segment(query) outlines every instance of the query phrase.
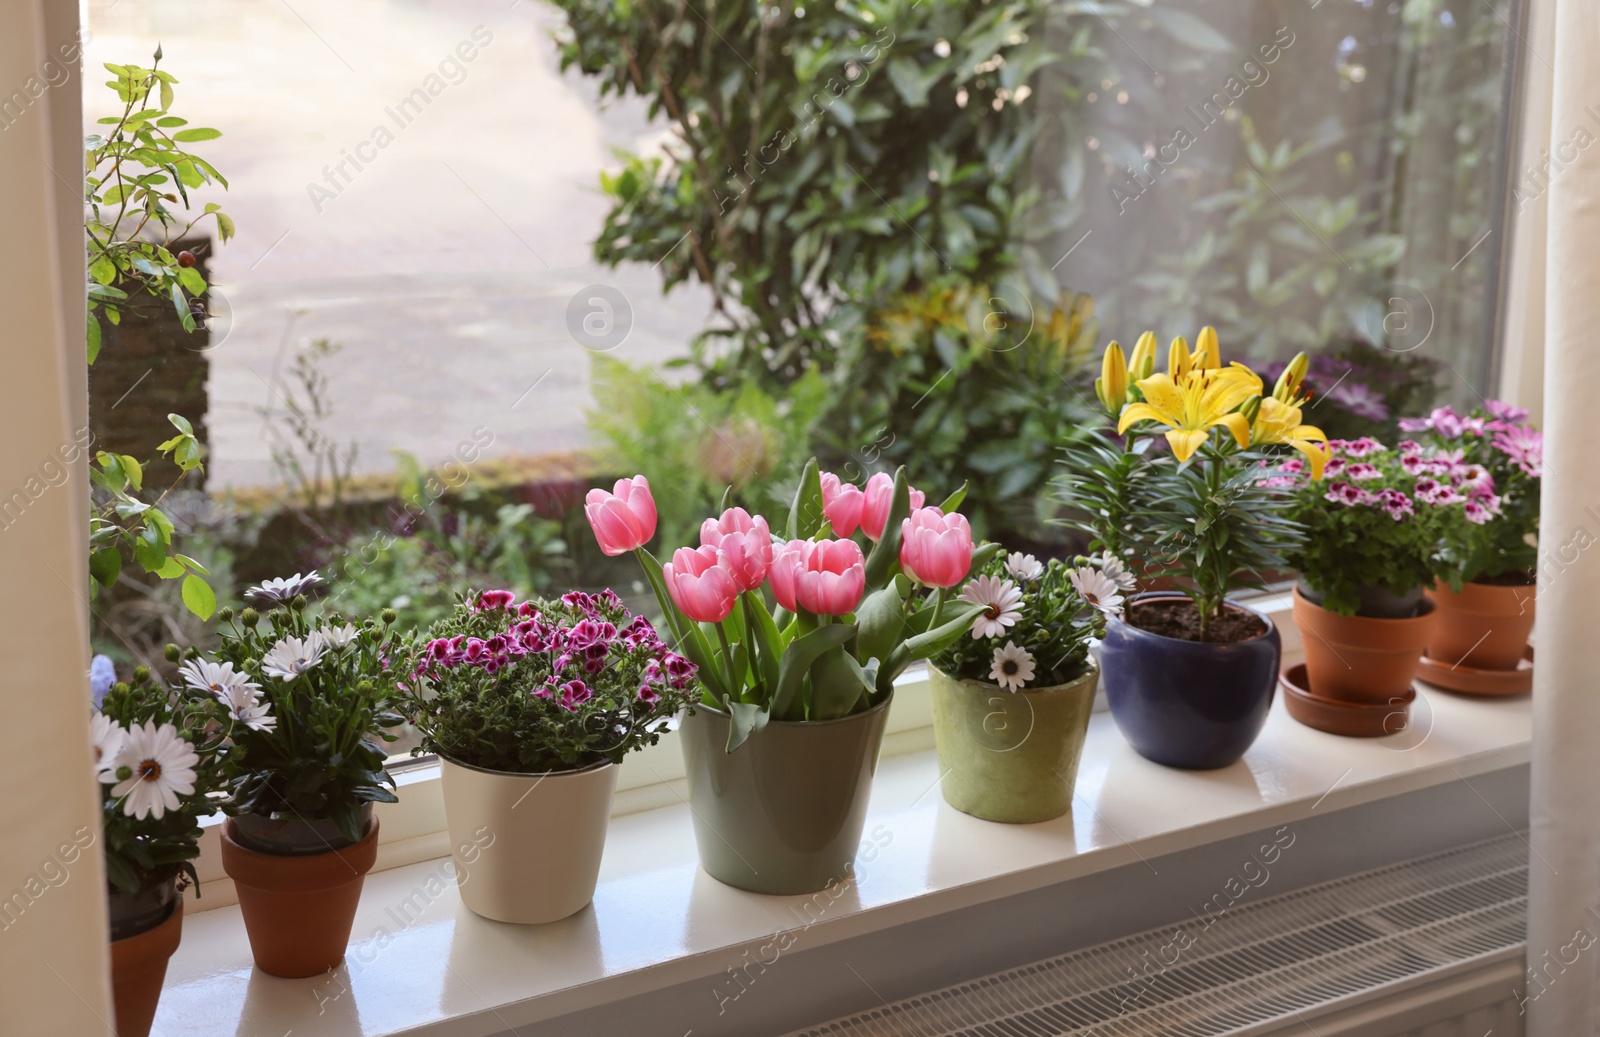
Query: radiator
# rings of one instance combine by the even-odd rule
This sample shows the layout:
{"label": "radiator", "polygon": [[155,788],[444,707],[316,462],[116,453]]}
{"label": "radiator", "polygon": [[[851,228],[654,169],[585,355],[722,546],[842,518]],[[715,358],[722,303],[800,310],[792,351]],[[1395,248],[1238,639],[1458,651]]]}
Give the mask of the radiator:
{"label": "radiator", "polygon": [[1330,881],[962,983],[795,1032],[790,1037],[1188,1037],[1487,1037],[1521,1037],[1524,1025],[1514,993],[1523,983],[1528,851],[1521,835],[1513,835]]}

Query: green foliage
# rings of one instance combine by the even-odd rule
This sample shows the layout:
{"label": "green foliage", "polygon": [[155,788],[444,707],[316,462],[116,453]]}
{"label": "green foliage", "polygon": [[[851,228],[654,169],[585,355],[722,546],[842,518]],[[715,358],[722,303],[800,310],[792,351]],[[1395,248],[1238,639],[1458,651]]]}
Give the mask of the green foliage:
{"label": "green foliage", "polygon": [[102,702],[98,713],[124,730],[143,724],[172,725],[196,753],[194,789],[177,795],[178,805],[156,817],[153,812],[140,819],[133,816],[131,798],[113,796],[114,781],[101,781],[102,825],[108,883],[115,890],[131,893],[182,872],[191,884],[199,885],[193,862],[200,852],[198,844],[202,831],[196,819],[216,813],[217,801],[209,797],[223,788],[222,758],[231,724],[219,701],[208,693],[186,687],[173,689],[142,666],[135,668],[132,681],[114,685]]}
{"label": "green foliage", "polygon": [[[1048,687],[1067,683],[1082,675],[1088,667],[1089,641],[1104,635],[1105,614],[1090,605],[1070,582],[1071,567],[1061,559],[1049,559],[1036,578],[1026,579],[1010,571],[1006,554],[996,554],[988,563],[973,572],[971,577],[986,576],[1012,584],[1021,592],[1018,619],[1001,633],[986,637],[962,636],[933,659],[934,664],[951,676],[993,685],[991,671],[996,649],[1010,642],[1027,651],[1035,663],[1034,687]],[[1079,555],[1072,565],[1081,568],[1091,566],[1092,560]]]}
{"label": "green foliage", "polygon": [[599,439],[598,460],[608,470],[644,474],[649,480],[658,511],[659,544],[695,543],[702,519],[715,509],[729,486],[755,510],[782,506],[794,489],[784,473],[798,471],[810,454],[815,425],[828,402],[828,389],[820,375],[810,370],[777,396],[750,382],[737,389],[720,389],[702,381],[675,385],[653,372],[605,358],[595,358],[594,395],[599,404],[588,413],[589,426]]}
{"label": "green foliage", "polygon": [[413,753],[434,752],[457,762],[494,771],[532,773],[580,769],[606,761],[619,764],[628,752],[656,743],[670,718],[693,703],[694,668],[662,643],[647,620],[631,614],[610,590],[594,595],[573,592],[556,601],[533,599],[517,607],[508,591],[461,595],[454,612],[412,642],[409,653],[422,678],[406,706],[423,739]]}
{"label": "green foliage", "polygon": [[538,517],[531,505],[503,503],[488,517],[467,508],[434,508],[423,512],[403,535],[383,530],[354,533],[332,552],[333,581],[329,597],[318,604],[351,614],[372,615],[387,607],[402,609],[422,628],[434,623],[453,612],[458,590],[465,586],[491,586],[509,588],[522,597],[549,595],[573,584],[577,577],[557,521]]}
{"label": "green foliage", "polygon": [[1037,124],[1027,106],[1028,80],[1049,57],[1031,35],[1041,4],[1034,0],[987,3],[980,0],[874,0],[838,5],[769,5],[748,0],[701,9],[681,0],[604,4],[558,0],[569,21],[559,38],[563,65],[597,78],[602,96],[638,95],[673,122],[676,137],[665,158],[624,157],[624,168],[601,183],[613,203],[594,251],[606,265],[631,260],[661,266],[666,288],[697,279],[712,290],[718,322],[700,342],[699,359],[725,377],[781,385],[834,358],[831,330],[852,325],[863,310],[955,271],[983,283],[1010,266],[1013,231],[1032,211],[1037,193],[1018,184]]}
{"label": "green foliage", "polygon": [[1084,364],[1099,337],[1091,299],[1063,292],[1056,309],[1039,308],[1010,285],[992,288],[948,277],[876,315],[865,338],[842,348],[832,408],[817,430],[822,455],[850,481],[903,464],[916,466],[920,479],[937,486],[969,486],[967,508],[976,538],[1039,537],[1039,499],[1051,476],[1057,445],[1092,414],[1079,387]]}
{"label": "green foliage", "polygon": [[222,136],[216,129],[188,127],[186,119],[170,114],[177,78],[158,67],[162,54],[158,46],[152,68],[105,63],[114,78],[105,84],[117,95],[121,113],[96,120],[108,130],[85,137],[87,175],[85,183],[88,288],[88,360],[92,365],[101,345],[101,314],[114,325],[121,322],[123,308],[134,305],[133,294],[145,294],[170,304],[187,332],[196,328],[191,299],[205,295],[208,285],[195,267],[182,265],[170,247],[206,218],[214,218],[219,236],[224,243],[234,235],[234,224],[217,203],[206,203],[201,213],[183,219],[168,206],[180,203],[187,211],[191,206],[189,192],[215,182],[227,188],[227,181],[208,161],[182,146]]}
{"label": "green foliage", "polygon": [[170,457],[180,470],[179,477],[152,501],[146,499],[141,462],[131,456],[98,451],[90,468],[92,508],[89,524],[91,591],[114,586],[127,560],[133,560],[144,572],[163,580],[179,581],[184,605],[196,616],[208,620],[216,608],[216,593],[207,581],[208,569],[189,555],[179,553],[174,542],[175,525],[160,505],[189,472],[202,469],[203,449],[195,437],[189,421],[174,413],[168,417],[178,434],[160,445],[159,452]]}
{"label": "green foliage", "polygon": [[[385,609],[380,622],[369,617],[341,632],[342,616],[312,619],[300,594],[262,616],[249,607],[237,615],[224,610],[216,656],[261,685],[261,699],[269,704],[277,725],[272,731],[235,727],[226,767],[231,795],[224,810],[231,815],[253,813],[274,818],[300,820],[331,819],[347,839],[361,838],[360,809],[368,802],[394,802],[393,780],[383,768],[387,754],[379,742],[396,740],[391,730],[405,721],[392,707],[399,697],[397,664],[401,647],[391,628],[396,614]],[[311,663],[289,671],[275,664],[298,646]]]}

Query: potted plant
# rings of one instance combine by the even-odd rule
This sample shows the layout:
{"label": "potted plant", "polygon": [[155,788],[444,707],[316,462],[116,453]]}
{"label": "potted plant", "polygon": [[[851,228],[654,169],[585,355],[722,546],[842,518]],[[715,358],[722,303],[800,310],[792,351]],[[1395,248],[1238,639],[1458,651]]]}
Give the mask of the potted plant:
{"label": "potted plant", "polygon": [[1435,608],[1422,594],[1443,571],[1439,545],[1459,542],[1466,534],[1472,516],[1485,511],[1478,503],[1494,495],[1481,470],[1471,477],[1453,461],[1390,449],[1372,438],[1330,441],[1331,455],[1320,482],[1309,481],[1304,462],[1296,458],[1268,471],[1267,483],[1292,489],[1295,501],[1287,514],[1305,530],[1305,539],[1285,556],[1299,574],[1292,611],[1304,635],[1305,664],[1284,673],[1287,708],[1299,721],[1334,734],[1375,737],[1404,730],[1414,692],[1411,683],[1435,622]]}
{"label": "potted plant", "polygon": [[1091,549],[1106,550],[1132,570],[1170,575],[1178,589],[1135,595],[1120,616],[1109,619],[1100,656],[1108,702],[1117,726],[1143,756],[1166,765],[1200,769],[1225,767],[1240,758],[1264,725],[1277,681],[1281,650],[1279,634],[1267,616],[1228,599],[1233,591],[1263,584],[1263,573],[1284,569],[1283,553],[1298,541],[1299,529],[1286,515],[1289,492],[1262,479],[1260,461],[1277,462],[1286,446],[1305,455],[1317,480],[1328,457],[1324,433],[1303,423],[1298,388],[1307,364],[1303,354],[1293,360],[1269,396],[1257,375],[1241,363],[1223,367],[1215,331],[1206,327],[1192,352],[1182,337],[1170,344],[1166,372],[1154,372],[1154,335],[1145,334],[1134,353],[1132,371],[1115,341],[1106,350],[1096,391],[1124,438],[1119,447],[1095,436],[1067,450],[1067,502],[1078,509],[1078,522],[1093,538]]}
{"label": "potted plant", "polygon": [[[1532,666],[1527,642],[1535,620],[1537,545],[1543,434],[1526,422],[1527,411],[1495,400],[1462,416],[1448,407],[1437,408],[1426,418],[1401,420],[1402,429],[1419,433],[1435,449],[1431,456],[1448,463],[1451,473],[1481,488],[1467,508],[1472,523],[1464,536],[1443,547],[1448,567],[1431,591],[1439,616],[1422,665],[1425,679],[1454,690],[1498,694],[1525,692],[1532,687]],[[1425,454],[1421,444],[1401,444],[1408,453]]]}
{"label": "potted plant", "polygon": [[1134,589],[1134,579],[1114,557],[1077,558],[1072,566],[1057,558],[1042,563],[1030,555],[1015,553],[993,558],[964,585],[959,598],[982,607],[969,632],[934,658],[929,669],[942,794],[954,808],[987,820],[1014,823],[1043,822],[1070,810],[1074,784],[1098,682],[1098,669],[1088,652],[1090,639],[1103,636],[1106,616],[1121,613],[1122,595]]}
{"label": "potted plant", "polygon": [[396,614],[387,608],[378,619],[350,623],[333,614],[311,619],[306,595],[321,579],[313,573],[268,581],[246,592],[267,609],[220,610],[218,661],[208,662],[191,649],[194,664],[208,674],[230,667],[233,679],[259,687],[260,708],[270,710],[274,724],[236,727],[226,760],[229,794],[221,836],[223,869],[234,881],[256,965],[269,975],[309,977],[338,965],[343,958],[364,878],[375,861],[379,828],[371,804],[396,801],[381,742],[395,740],[389,729],[405,722],[392,708],[400,693],[390,660],[399,650],[391,630]]}
{"label": "potted plant", "polygon": [[415,681],[408,710],[423,740],[414,751],[439,755],[446,816],[462,902],[477,914],[503,922],[543,923],[573,915],[593,899],[619,763],[628,752],[657,741],[669,718],[692,702],[696,667],[662,643],[650,621],[630,613],[610,589],[597,594],[569,593],[557,601],[532,600],[517,604],[511,591],[493,590],[465,598],[416,645]]}
{"label": "potted plant", "polygon": [[[635,552],[665,614],[674,639],[697,668],[701,704],[683,721],[681,733],[701,864],[711,876],[742,889],[775,894],[812,893],[847,877],[857,850],[894,680],[912,661],[928,658],[965,634],[982,606],[955,600],[951,589],[964,581],[975,560],[969,527],[955,509],[964,495],[959,491],[939,507],[928,507],[900,473],[875,476],[862,488],[822,474],[814,460],[805,465],[782,538],[774,536],[766,519],[734,506],[703,522],[699,547],[681,547],[664,566],[644,550],[655,529],[655,508],[646,479],[619,480],[612,492],[590,490],[584,509],[601,547],[608,556]],[[875,544],[868,555],[851,535],[858,531]]]}
{"label": "potted plant", "polygon": [[141,1037],[150,1031],[169,959],[181,940],[183,890],[199,885],[193,862],[199,854],[200,817],[214,813],[219,805],[210,795],[223,787],[221,761],[225,743],[237,725],[271,725],[273,717],[257,700],[253,689],[223,670],[213,682],[186,666],[184,687],[172,689],[140,665],[128,683],[115,683],[105,693],[91,722],[95,770],[102,786],[102,829],[109,894],[113,991],[118,1035]]}

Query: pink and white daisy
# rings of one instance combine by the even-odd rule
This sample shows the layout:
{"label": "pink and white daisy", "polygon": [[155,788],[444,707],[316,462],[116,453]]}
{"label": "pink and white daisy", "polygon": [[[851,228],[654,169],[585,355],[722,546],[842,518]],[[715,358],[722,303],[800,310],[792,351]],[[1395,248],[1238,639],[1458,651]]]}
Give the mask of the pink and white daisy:
{"label": "pink and white daisy", "polygon": [[1123,600],[1116,581],[1105,573],[1095,568],[1084,566],[1069,571],[1069,579],[1075,589],[1086,602],[1104,614],[1120,616],[1123,606]]}
{"label": "pink and white daisy", "polygon": [[974,618],[970,634],[974,640],[1000,636],[1021,618],[1022,593],[1014,583],[993,576],[983,575],[970,580],[959,596],[960,600],[981,605],[985,609]]}
{"label": "pink and white daisy", "polygon": [[1115,583],[1117,590],[1124,594],[1130,593],[1136,589],[1137,581],[1133,574],[1128,571],[1123,561],[1109,551],[1105,551],[1092,560],[1101,570],[1108,577]]}
{"label": "pink and white daisy", "polygon": [[1030,653],[1025,649],[1008,640],[1005,646],[996,648],[993,656],[990,677],[1003,688],[1014,691],[1019,690],[1035,676],[1035,663]]}
{"label": "pink and white daisy", "polygon": [[1025,582],[1031,582],[1038,579],[1043,575],[1044,567],[1034,555],[1017,552],[1009,552],[1005,564],[1008,573],[1016,579]]}

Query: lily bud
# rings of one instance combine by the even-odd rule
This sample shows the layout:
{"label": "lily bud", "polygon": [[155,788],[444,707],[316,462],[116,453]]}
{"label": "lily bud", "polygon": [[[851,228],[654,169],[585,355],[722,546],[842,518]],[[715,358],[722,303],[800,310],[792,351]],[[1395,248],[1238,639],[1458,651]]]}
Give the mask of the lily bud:
{"label": "lily bud", "polygon": [[1291,361],[1279,377],[1274,387],[1273,397],[1283,403],[1292,403],[1299,392],[1308,369],[1309,361],[1306,353],[1300,352]]}
{"label": "lily bud", "polygon": [[1102,375],[1095,383],[1096,392],[1104,407],[1114,415],[1120,413],[1126,399],[1128,376],[1126,361],[1121,347],[1115,340],[1106,347],[1102,364]]}
{"label": "lily bud", "polygon": [[259,620],[259,614],[254,608],[246,607],[240,614],[240,622],[247,628],[254,628],[257,624]]}
{"label": "lily bud", "polygon": [[1133,383],[1153,375],[1157,341],[1154,332],[1146,331],[1140,336],[1128,361],[1129,378]]}
{"label": "lily bud", "polygon": [[1258,395],[1253,395],[1241,405],[1239,412],[1252,427],[1255,423],[1261,407],[1262,397]]}
{"label": "lily bud", "polygon": [[1167,373],[1175,380],[1189,371],[1191,367],[1191,356],[1186,339],[1180,336],[1173,339],[1169,347]]}
{"label": "lily bud", "polygon": [[1197,339],[1194,361],[1197,367],[1208,370],[1217,369],[1221,366],[1220,355],[1220,348],[1216,331],[1213,326],[1207,325],[1201,329]]}

